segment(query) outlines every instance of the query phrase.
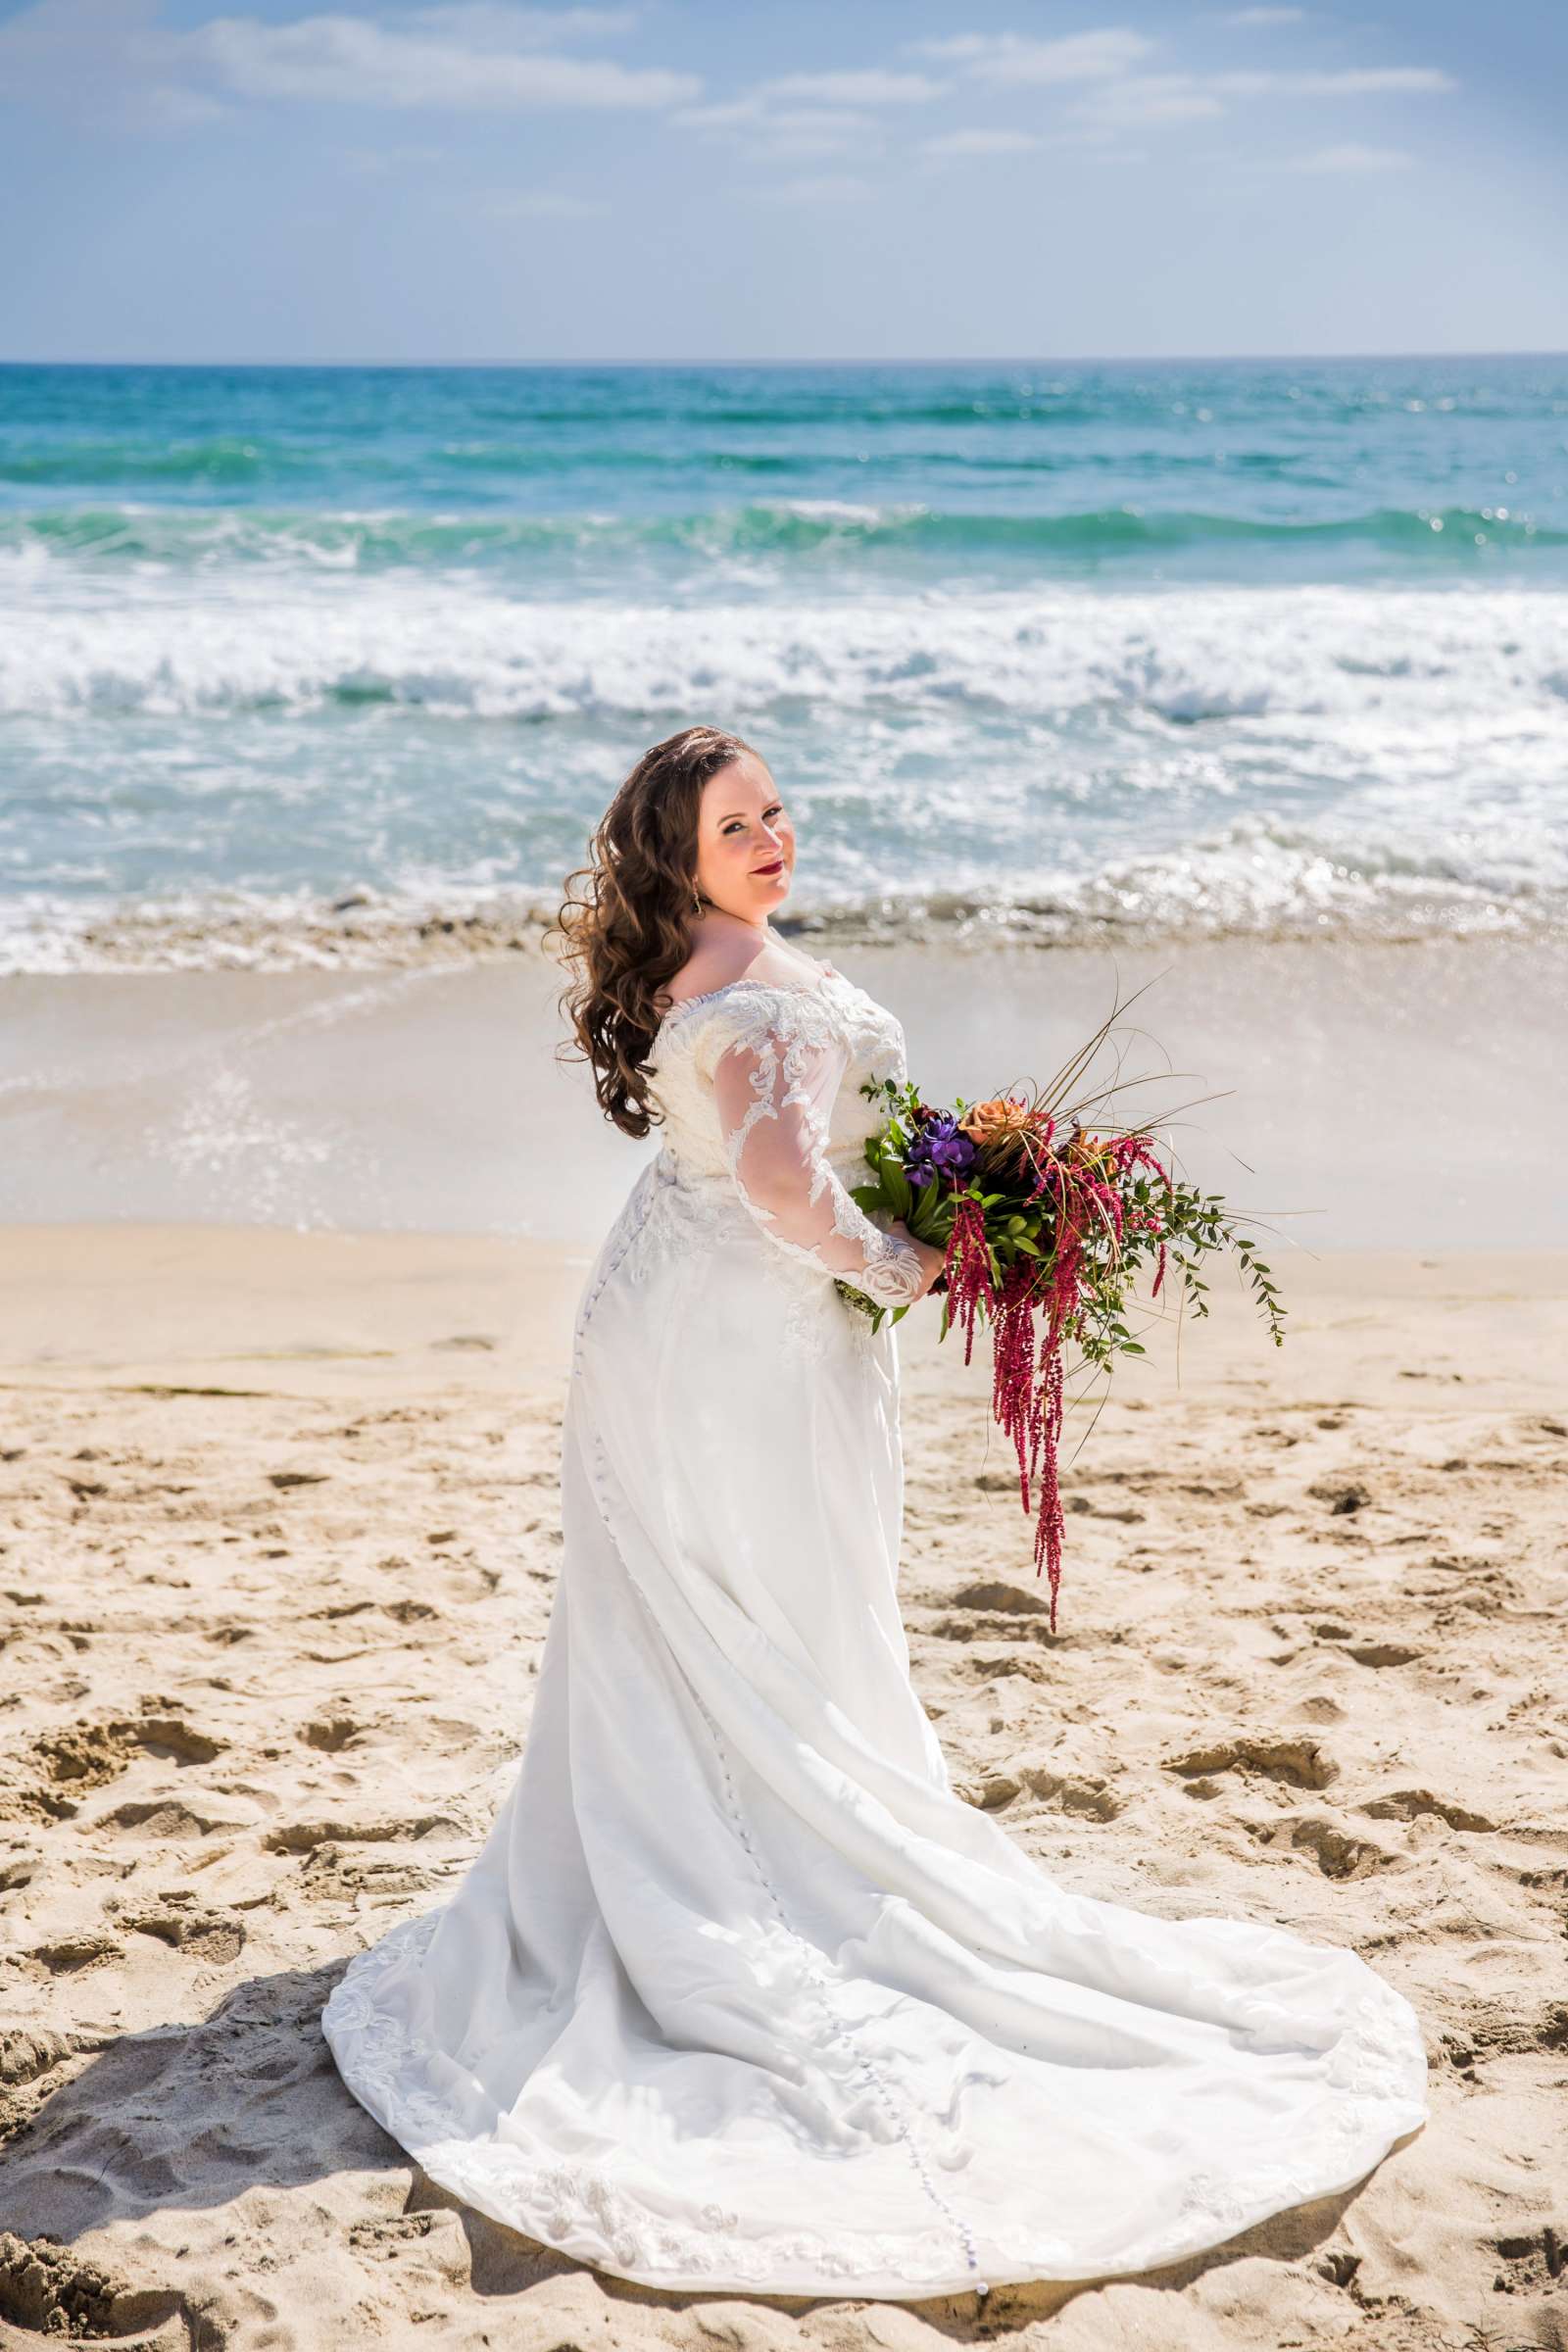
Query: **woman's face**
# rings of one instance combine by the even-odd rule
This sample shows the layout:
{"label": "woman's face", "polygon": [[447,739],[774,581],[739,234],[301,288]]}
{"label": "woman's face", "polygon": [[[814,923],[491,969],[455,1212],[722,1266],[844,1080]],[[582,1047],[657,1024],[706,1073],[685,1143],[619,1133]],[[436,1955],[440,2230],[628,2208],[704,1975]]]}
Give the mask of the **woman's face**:
{"label": "woman's face", "polygon": [[762,761],[746,755],[728,764],[704,783],[699,810],[697,877],[699,890],[713,906],[752,923],[761,921],[789,895],[795,858],[795,835],[772,778]]}

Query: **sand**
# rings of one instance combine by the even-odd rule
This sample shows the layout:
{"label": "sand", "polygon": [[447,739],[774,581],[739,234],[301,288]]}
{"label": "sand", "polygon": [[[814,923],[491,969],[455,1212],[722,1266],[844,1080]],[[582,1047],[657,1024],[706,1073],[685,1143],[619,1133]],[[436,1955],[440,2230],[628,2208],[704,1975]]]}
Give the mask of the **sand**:
{"label": "sand", "polygon": [[[1167,1136],[1190,1179],[1308,1248],[1551,1248],[1562,1238],[1562,1168],[1568,1160],[1568,1091],[1552,1083],[1568,1019],[1568,940],[1473,939],[1401,942],[1220,941],[1052,951],[826,943],[838,967],[901,1015],[912,1073],[937,1102],[1048,1077],[1140,989],[1092,1079],[1149,1077],[1115,1104],[1123,1118],[1154,1119],[1189,1104]],[[582,1066],[557,1062],[559,967],[522,951],[507,958],[391,970],[196,970],[19,976],[0,981],[0,1223],[137,1221],[460,1233],[578,1243],[608,1227],[634,1176],[640,1151],[600,1118]]]}
{"label": "sand", "polygon": [[6,1658],[0,1749],[0,2345],[55,2330],[167,2347],[886,2347],[1024,2335],[1058,2352],[1239,2352],[1332,2344],[1355,2352],[1568,2346],[1568,1664],[1565,1660],[1568,1252],[1279,1254],[1292,1336],[1281,1351],[1223,1283],[1207,1327],[1155,1334],[1073,1462],[1058,1635],[1048,1634],[1025,1523],[973,1374],[918,1321],[903,1326],[908,1507],[902,1589],[918,1685],[966,1791],[1069,1886],[1157,1911],[1204,1908],[1352,1945],[1412,1999],[1427,2028],[1434,2116],[1356,2190],[1298,2209],[1167,2272],[905,2306],[650,2294],[580,2268],[466,2211],[424,2180],[338,2084],[317,2019],[343,1959],[463,1871],[516,1763],[560,1552],[556,1458],[567,1334],[586,1253],[540,1241],[134,1225],[12,1227],[0,1235],[0,1600]]}

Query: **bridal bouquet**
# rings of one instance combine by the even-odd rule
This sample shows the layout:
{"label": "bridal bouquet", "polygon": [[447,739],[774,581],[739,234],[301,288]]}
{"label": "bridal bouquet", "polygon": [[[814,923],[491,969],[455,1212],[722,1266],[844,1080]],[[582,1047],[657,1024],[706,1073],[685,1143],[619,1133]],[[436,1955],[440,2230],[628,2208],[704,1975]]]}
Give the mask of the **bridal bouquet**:
{"label": "bridal bouquet", "polygon": [[[1070,1347],[1081,1364],[1108,1374],[1118,1356],[1147,1352],[1127,1323],[1139,1275],[1152,1268],[1149,1298],[1158,1300],[1171,1264],[1196,1314],[1208,1313],[1199,1263],[1208,1252],[1231,1248],[1250,1282],[1276,1345],[1282,1344],[1284,1312],[1268,1268],[1221,1198],[1178,1181],[1154,1149],[1154,1122],[1129,1126],[1087,1118],[1117,1087],[1068,1100],[1110,1026],[1109,1019],[1048,1086],[940,1108],[925,1102],[914,1085],[867,1084],[861,1091],[889,1114],[864,1148],[871,1180],[851,1190],[861,1209],[900,1218],[917,1239],[947,1253],[935,1290],[944,1293],[941,1337],[961,1328],[969,1363],[978,1326],[990,1325],[994,1340],[993,1417],[1015,1447],[1024,1511],[1038,1478],[1034,1558],[1051,1576],[1051,1630],[1055,1631],[1063,1522],[1058,1487],[1058,1454]],[[839,1291],[879,1325],[886,1312],[843,1280]]]}

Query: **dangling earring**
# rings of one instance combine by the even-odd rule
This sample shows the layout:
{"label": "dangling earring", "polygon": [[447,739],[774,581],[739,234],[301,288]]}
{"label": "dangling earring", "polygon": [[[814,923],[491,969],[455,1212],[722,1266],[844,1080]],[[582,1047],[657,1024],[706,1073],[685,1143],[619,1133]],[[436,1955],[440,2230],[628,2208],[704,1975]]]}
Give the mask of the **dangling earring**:
{"label": "dangling earring", "polygon": [[694,913],[702,914],[702,901],[700,893],[694,884],[693,897]]}

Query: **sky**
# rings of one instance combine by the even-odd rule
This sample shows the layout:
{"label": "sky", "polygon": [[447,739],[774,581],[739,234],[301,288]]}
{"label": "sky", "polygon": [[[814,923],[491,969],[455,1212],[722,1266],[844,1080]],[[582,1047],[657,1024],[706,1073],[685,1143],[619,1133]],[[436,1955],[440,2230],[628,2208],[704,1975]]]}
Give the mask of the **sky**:
{"label": "sky", "polygon": [[1559,134],[1568,70],[1568,9],[1523,0],[1346,0],[1346,6],[1071,6],[1049,0],[647,0],[647,5],[529,8],[489,0],[388,6],[384,0],[0,0],[0,359],[285,362],[805,361],[1558,350],[1568,348],[1568,145]]}

